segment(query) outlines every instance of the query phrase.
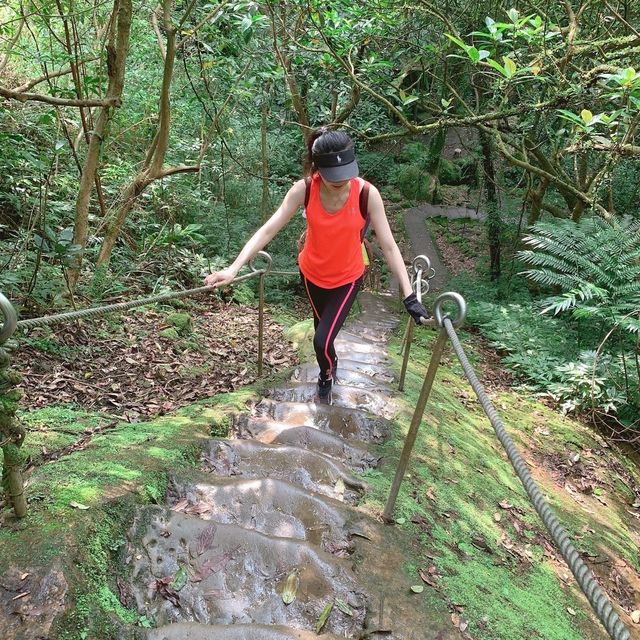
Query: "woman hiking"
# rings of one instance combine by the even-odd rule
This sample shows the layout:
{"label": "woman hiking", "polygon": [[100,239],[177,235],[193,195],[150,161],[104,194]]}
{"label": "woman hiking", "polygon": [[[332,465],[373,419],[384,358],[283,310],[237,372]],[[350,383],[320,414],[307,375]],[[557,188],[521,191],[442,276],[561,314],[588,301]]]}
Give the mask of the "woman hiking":
{"label": "woman hiking", "polygon": [[430,315],[413,293],[403,259],[389,226],[379,191],[358,177],[358,168],[352,139],[343,132],[321,128],[313,133],[308,143],[309,177],[298,181],[291,187],[276,211],[267,222],[260,227],[245,245],[231,265],[224,270],[212,273],[205,278],[206,286],[222,286],[230,283],[245,264],[271,241],[303,205],[307,222],[306,238],[298,259],[301,278],[313,312],[315,331],[313,343],[320,371],[315,401],[331,405],[332,384],[336,379],[337,359],[334,342],[362,285],[365,268],[362,245],[366,228],[370,222],[389,268],[399,283],[405,307],[417,323]]}

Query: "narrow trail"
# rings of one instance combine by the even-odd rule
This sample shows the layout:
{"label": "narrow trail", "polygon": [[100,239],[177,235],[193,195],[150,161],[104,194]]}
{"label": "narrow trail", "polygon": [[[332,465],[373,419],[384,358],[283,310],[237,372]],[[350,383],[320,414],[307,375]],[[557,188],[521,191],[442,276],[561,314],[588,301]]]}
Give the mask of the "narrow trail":
{"label": "narrow trail", "polygon": [[[453,626],[443,602],[432,611],[425,594],[411,593],[412,579],[402,568],[411,559],[401,553],[411,545],[395,527],[383,525],[357,507],[368,487],[354,474],[381,463],[375,446],[390,436],[390,421],[396,412],[384,342],[398,320],[390,310],[391,298],[364,293],[359,297],[360,315],[341,331],[336,343],[340,359],[333,406],[317,405],[312,401],[317,373],[315,362],[298,366],[290,382],[271,390],[250,412],[236,417],[232,439],[208,441],[197,477],[173,478],[166,506],[148,506],[139,512],[129,533],[127,561],[132,570],[130,587],[140,612],[157,626],[147,634],[148,640],[220,639],[280,640],[341,637],[404,640],[452,640],[464,637]],[[315,632],[323,615],[331,609],[319,635]]]}
{"label": "narrow trail", "polygon": [[411,246],[411,256],[424,255],[428,256],[435,271],[435,275],[430,281],[430,291],[442,291],[448,282],[450,275],[440,256],[435,243],[425,224],[425,218],[441,216],[451,219],[461,219],[482,220],[486,218],[485,214],[469,208],[438,205],[422,204],[422,205],[408,209],[404,213],[405,230]]}

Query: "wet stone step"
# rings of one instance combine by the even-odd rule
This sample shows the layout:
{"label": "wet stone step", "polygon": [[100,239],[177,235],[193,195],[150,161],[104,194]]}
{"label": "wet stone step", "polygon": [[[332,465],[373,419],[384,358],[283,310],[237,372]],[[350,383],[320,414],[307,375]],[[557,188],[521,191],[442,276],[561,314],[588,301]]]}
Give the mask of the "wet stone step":
{"label": "wet stone step", "polygon": [[373,358],[379,358],[381,362],[388,362],[388,357],[384,348],[378,343],[362,339],[358,339],[354,336],[350,336],[340,331],[335,340],[336,351],[339,354],[346,351],[355,354],[365,354]]}
{"label": "wet stone step", "polygon": [[[386,375],[387,380],[383,380],[381,376],[368,374],[358,370],[357,364],[350,360],[340,360],[337,371],[337,384],[343,384],[347,386],[362,388],[372,390],[382,389],[388,391],[390,388],[387,381],[392,376]],[[314,363],[308,363],[296,367],[291,378],[294,382],[314,383],[318,380],[318,366]]]}
{"label": "wet stone step", "polygon": [[[391,392],[379,388],[375,392],[365,389],[338,384],[334,386],[332,393],[333,405],[338,408],[357,409],[387,418],[393,417],[397,411],[392,399]],[[265,396],[279,402],[302,403],[313,403],[317,392],[317,385],[313,383],[293,383],[288,386],[273,388],[265,392]]]}
{"label": "wet stone step", "polygon": [[346,343],[365,345],[371,347],[372,349],[384,352],[384,345],[386,341],[386,336],[377,333],[373,331],[365,331],[361,329],[354,330],[350,328],[342,328],[337,337]]}
{"label": "wet stone step", "polygon": [[264,418],[292,426],[300,426],[305,425],[340,436],[349,440],[357,440],[374,443],[381,442],[388,438],[392,432],[392,426],[386,418],[360,410],[312,403],[296,402],[286,402],[271,398],[265,398],[253,407],[253,415],[257,418]]}
{"label": "wet stone step", "polygon": [[361,518],[358,513],[337,500],[311,493],[285,481],[275,479],[213,478],[209,476],[198,482],[172,480],[168,493],[170,509],[183,513],[196,513],[204,519],[224,524],[233,524],[277,537],[306,540],[339,557],[347,557],[352,551],[351,535],[353,531],[361,531],[363,527],[357,524]]}
{"label": "wet stone step", "polygon": [[224,477],[241,476],[248,478],[267,478],[284,480],[314,492],[342,501],[356,503],[365,487],[363,482],[351,474],[346,466],[322,454],[297,447],[280,445],[269,445],[250,440],[234,440],[230,441],[212,440],[207,443],[202,458],[205,470]]}
{"label": "wet stone step", "polygon": [[328,634],[317,635],[313,632],[298,630],[280,626],[246,625],[223,626],[219,625],[202,625],[190,623],[182,623],[156,629],[147,633],[146,640],[339,640],[339,636]]}
{"label": "wet stone step", "polygon": [[234,432],[237,438],[252,439],[267,444],[278,444],[295,446],[321,453],[344,463],[353,469],[361,471],[368,468],[375,467],[379,463],[380,457],[368,450],[364,444],[353,442],[349,442],[331,433],[326,433],[313,426],[292,426],[285,422],[279,422],[266,418],[259,418],[243,415],[236,417],[234,424]]}
{"label": "wet stone step", "polygon": [[370,364],[387,367],[389,366],[391,362],[387,354],[377,347],[373,348],[368,348],[364,345],[360,345],[345,341],[338,337],[335,341],[335,348],[339,359],[349,359],[364,364]]}
{"label": "wet stone step", "polygon": [[[140,614],[145,616],[157,626],[175,623],[280,625],[312,631],[327,602],[338,599],[349,607],[351,615],[332,613],[325,626],[325,631],[346,637],[353,636],[361,627],[366,614],[365,597],[355,583],[351,574],[349,561],[333,557],[307,542],[279,538],[244,529],[233,525],[217,524],[158,507],[148,507],[138,513],[130,532],[131,591]],[[295,596],[295,600],[286,605],[282,597],[284,591]]]}

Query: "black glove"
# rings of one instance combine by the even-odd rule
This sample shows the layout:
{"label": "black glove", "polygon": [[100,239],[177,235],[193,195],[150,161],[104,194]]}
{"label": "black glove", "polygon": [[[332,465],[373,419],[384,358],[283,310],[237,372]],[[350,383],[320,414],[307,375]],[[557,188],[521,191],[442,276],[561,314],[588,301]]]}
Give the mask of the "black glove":
{"label": "black glove", "polygon": [[418,301],[415,293],[413,293],[403,300],[403,303],[407,311],[419,326],[421,323],[421,318],[430,319],[430,314],[422,304]]}

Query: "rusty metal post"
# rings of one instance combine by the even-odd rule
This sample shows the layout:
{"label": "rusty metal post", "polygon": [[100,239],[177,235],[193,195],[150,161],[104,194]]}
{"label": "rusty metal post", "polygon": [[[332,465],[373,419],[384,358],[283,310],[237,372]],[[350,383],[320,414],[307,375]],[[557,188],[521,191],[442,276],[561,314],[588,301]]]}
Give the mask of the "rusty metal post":
{"label": "rusty metal post", "polygon": [[258,377],[262,377],[263,373],[263,351],[264,329],[264,288],[265,272],[262,272],[259,277],[259,316],[258,320],[259,324],[258,331]]}
{"label": "rusty metal post", "polygon": [[400,376],[399,385],[398,387],[399,391],[403,391],[407,367],[413,338],[414,326],[413,318],[409,317],[406,328],[401,353],[403,353],[403,361]]}
{"label": "rusty metal post", "polygon": [[432,388],[436,373],[447,339],[447,333],[445,329],[441,329],[433,348],[432,356],[405,441],[403,449],[383,514],[383,521],[392,522],[397,498],[409,461],[426,405]]}
{"label": "rusty metal post", "polygon": [[7,342],[15,330],[17,319],[14,308],[6,297],[0,293],[0,310],[4,318],[0,333],[0,444],[3,454],[2,487],[7,494],[17,517],[22,518],[27,514],[27,507],[21,468],[23,456],[20,450],[25,437],[25,430],[15,418],[16,409],[21,396],[20,391],[14,388],[21,380],[21,376],[16,372],[9,369],[10,362],[9,353],[12,349],[13,345]]}

